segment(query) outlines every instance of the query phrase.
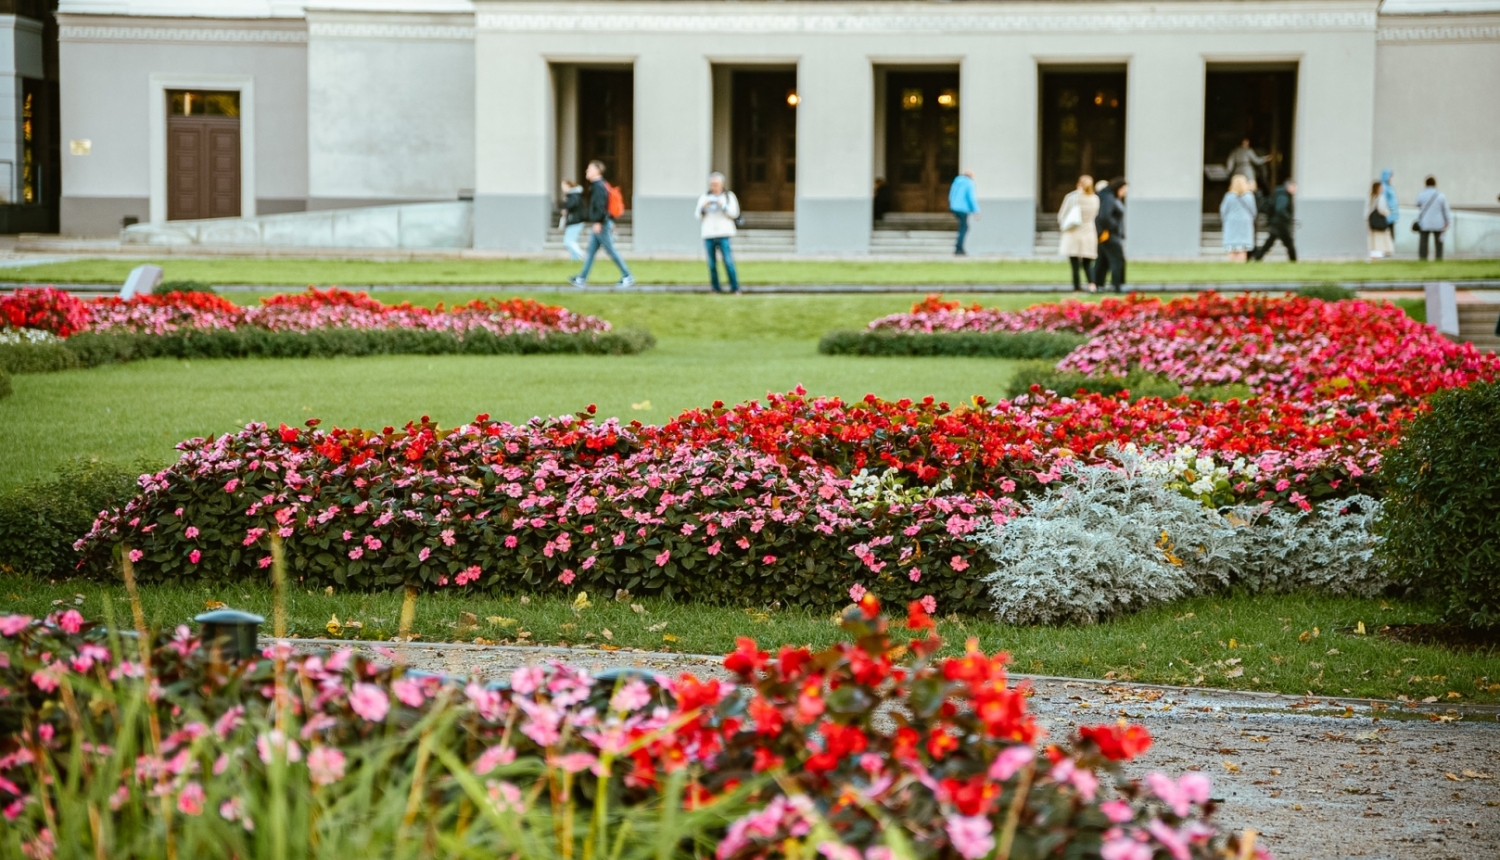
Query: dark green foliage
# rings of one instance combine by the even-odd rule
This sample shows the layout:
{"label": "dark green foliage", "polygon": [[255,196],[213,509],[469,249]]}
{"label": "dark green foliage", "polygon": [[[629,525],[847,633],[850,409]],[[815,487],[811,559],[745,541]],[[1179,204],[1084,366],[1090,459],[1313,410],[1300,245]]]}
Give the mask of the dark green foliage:
{"label": "dark green foliage", "polygon": [[175,292],[184,293],[193,292],[214,293],[216,289],[210,284],[205,282],[193,280],[174,280],[172,281],[163,281],[152,290],[153,294],[162,295]]}
{"label": "dark green foliage", "polygon": [[0,399],[4,399],[8,397],[13,393],[10,375],[4,368],[0,368]]}
{"label": "dark green foliage", "polygon": [[502,336],[483,330],[471,331],[462,339],[446,332],[412,329],[363,330],[330,328],[303,333],[248,328],[233,330],[202,330],[161,335],[82,333],[69,338],[62,347],[73,356],[71,365],[88,367],[159,357],[188,358],[292,358],[412,354],[427,355],[450,354],[573,354],[614,355],[637,354],[655,347],[655,339],[647,330],[625,329],[599,333],[555,333],[542,338],[528,333]]}
{"label": "dark green foliage", "polygon": [[944,333],[915,333],[878,331],[835,331],[824,336],[819,345],[819,353],[831,355],[986,357],[1012,359],[1026,359],[1061,358],[1088,340],[1087,336],[1065,332],[1031,331],[986,333],[966,332]]}
{"label": "dark green foliage", "polygon": [[74,542],[88,533],[97,514],[104,509],[123,503],[135,490],[135,472],[97,461],[76,460],[64,466],[55,479],[30,483],[0,496],[0,568],[37,577],[61,577],[73,575],[80,557],[73,547]]}
{"label": "dark green foliage", "polygon": [[1357,293],[1353,290],[1331,282],[1325,282],[1320,284],[1301,286],[1296,291],[1296,295],[1306,298],[1318,299],[1326,301],[1336,301],[1351,300],[1357,298]]}
{"label": "dark green foliage", "polygon": [[1128,390],[1132,399],[1149,396],[1168,398],[1182,394],[1181,387],[1168,379],[1136,370],[1124,377],[1108,376],[1091,376],[1076,372],[1059,371],[1053,364],[1043,361],[1022,363],[1017,367],[1008,384],[1007,395],[1012,398],[1029,392],[1032,385],[1064,395],[1071,396],[1079,390],[1111,396]]}
{"label": "dark green foliage", "polygon": [[32,343],[24,342],[0,344],[0,370],[15,374],[46,373],[78,367],[80,363],[78,357],[62,342],[55,342]]}
{"label": "dark green foliage", "polygon": [[1500,383],[1480,383],[1439,392],[1430,399],[1431,410],[1413,421],[1401,442],[1383,459],[1380,470],[1387,496],[1380,528],[1386,539],[1381,549],[1398,581],[1408,582],[1425,596],[1441,601],[1448,621],[1478,628],[1500,628]]}

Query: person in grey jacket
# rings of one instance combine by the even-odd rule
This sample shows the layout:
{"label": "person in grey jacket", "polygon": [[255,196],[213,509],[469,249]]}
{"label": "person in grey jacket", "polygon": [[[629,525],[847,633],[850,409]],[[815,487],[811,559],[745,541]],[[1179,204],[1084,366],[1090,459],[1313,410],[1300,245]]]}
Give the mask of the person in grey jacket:
{"label": "person in grey jacket", "polygon": [[1257,168],[1263,166],[1270,160],[1270,156],[1263,156],[1257,155],[1251,145],[1249,138],[1244,138],[1239,147],[1233,150],[1226,161],[1226,170],[1231,176],[1238,175],[1253,183],[1257,180]]}
{"label": "person in grey jacket", "polygon": [[1418,195],[1416,202],[1418,213],[1413,226],[1419,233],[1419,257],[1422,262],[1428,260],[1429,236],[1435,242],[1435,257],[1438,262],[1443,260],[1443,234],[1451,226],[1452,218],[1448,202],[1445,195],[1438,189],[1435,177],[1427,176],[1424,190]]}

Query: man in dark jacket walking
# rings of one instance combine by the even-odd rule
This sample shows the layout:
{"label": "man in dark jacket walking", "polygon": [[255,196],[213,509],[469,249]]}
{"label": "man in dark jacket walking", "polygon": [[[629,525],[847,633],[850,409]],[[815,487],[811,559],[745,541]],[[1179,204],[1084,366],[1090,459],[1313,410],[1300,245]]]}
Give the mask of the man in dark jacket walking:
{"label": "man in dark jacket walking", "polygon": [[1122,292],[1125,281],[1124,224],[1125,213],[1124,200],[1129,187],[1123,177],[1112,179],[1099,193],[1099,211],[1094,222],[1098,237],[1098,257],[1093,281],[1102,288],[1107,274],[1115,292]]}
{"label": "man in dark jacket walking", "polygon": [[1291,262],[1297,262],[1297,257],[1294,239],[1295,207],[1294,198],[1297,188],[1295,181],[1289,178],[1274,190],[1269,204],[1270,208],[1267,225],[1268,235],[1264,245],[1252,252],[1251,259],[1261,261],[1270,251],[1274,243],[1280,240],[1286,249]]}
{"label": "man in dark jacket walking", "polygon": [[571,285],[581,288],[585,286],[598,250],[602,247],[621,273],[622,279],[616,286],[629,287],[635,283],[629,269],[613,246],[613,219],[609,213],[609,189],[603,179],[605,165],[596,159],[590,162],[586,170],[588,189],[584,199],[584,220],[591,232],[583,268],[579,274],[570,280]]}

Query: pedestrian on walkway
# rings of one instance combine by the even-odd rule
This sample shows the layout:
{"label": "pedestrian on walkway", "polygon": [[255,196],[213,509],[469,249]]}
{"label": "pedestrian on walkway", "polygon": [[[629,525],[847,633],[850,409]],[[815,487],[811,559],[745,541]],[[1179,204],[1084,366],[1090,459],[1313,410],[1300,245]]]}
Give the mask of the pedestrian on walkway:
{"label": "pedestrian on walkway", "polygon": [[1099,210],[1095,222],[1098,239],[1098,258],[1094,276],[1094,283],[1103,289],[1107,275],[1114,292],[1122,292],[1125,281],[1125,263],[1124,238],[1125,202],[1128,186],[1124,177],[1117,177],[1109,181],[1108,185],[1099,193]]}
{"label": "pedestrian on walkway", "polygon": [[1253,260],[1260,261],[1269,253],[1274,243],[1279,240],[1286,249],[1289,259],[1295,263],[1297,259],[1294,240],[1296,183],[1292,178],[1288,178],[1273,191],[1269,204],[1268,224],[1268,236],[1264,244],[1250,256]]}
{"label": "pedestrian on walkway", "polygon": [[980,216],[972,170],[965,169],[953,179],[950,188],[949,201],[950,211],[956,216],[958,227],[955,256],[966,256],[965,243],[968,230],[968,222],[971,215],[976,221]]}
{"label": "pedestrian on walkway", "polygon": [[583,187],[569,178],[562,181],[563,202],[561,208],[560,225],[564,231],[563,241],[571,260],[578,261],[583,260],[583,250],[579,243],[579,239],[584,226],[583,199]]}
{"label": "pedestrian on walkway", "polygon": [[1394,250],[1394,242],[1389,230],[1390,207],[1386,201],[1382,182],[1376,182],[1372,184],[1365,214],[1368,227],[1368,243],[1370,260],[1375,260],[1391,256]]}
{"label": "pedestrian on walkway", "polygon": [[731,250],[731,239],[737,232],[736,221],[740,216],[740,205],[734,193],[726,189],[725,177],[720,172],[712,172],[709,177],[709,190],[698,199],[696,212],[701,224],[700,232],[705,244],[711,287],[715,293],[722,292],[717,267],[717,256],[721,253],[731,293],[739,293],[739,287],[736,269]]}
{"label": "pedestrian on walkway", "polygon": [[1393,247],[1395,238],[1396,226],[1399,216],[1399,201],[1392,182],[1393,173],[1392,169],[1384,169],[1381,175],[1382,195],[1388,211],[1387,217],[1388,231]]}
{"label": "pedestrian on walkway", "polygon": [[1241,174],[1236,173],[1231,178],[1229,189],[1222,199],[1219,210],[1222,224],[1222,242],[1231,262],[1245,262],[1249,252],[1256,247],[1256,220],[1258,213],[1256,198],[1250,187],[1250,182]]}
{"label": "pedestrian on walkway", "polygon": [[1095,292],[1096,288],[1093,273],[1094,262],[1098,256],[1098,235],[1094,224],[1099,211],[1100,201],[1094,190],[1094,180],[1090,175],[1079,176],[1076,189],[1064,197],[1058,215],[1058,222],[1061,233],[1059,253],[1070,260],[1073,290],[1079,292],[1082,288],[1080,270],[1088,292]]}
{"label": "pedestrian on walkway", "polygon": [[[604,180],[605,164],[595,159],[588,164],[585,175],[588,186],[584,199],[584,220],[589,226],[591,232],[583,269],[570,282],[573,286],[583,288],[586,284],[598,250],[602,247],[621,273],[621,280],[617,283],[617,287],[631,287],[635,282],[629,269],[614,247],[613,230],[616,214],[610,210],[616,209],[623,215],[623,202]],[[617,197],[612,204],[611,196]]]}
{"label": "pedestrian on walkway", "polygon": [[1423,190],[1418,196],[1416,202],[1419,212],[1413,224],[1413,230],[1419,232],[1419,260],[1428,261],[1429,237],[1435,242],[1435,259],[1440,262],[1443,258],[1443,234],[1451,225],[1451,212],[1445,195],[1438,189],[1435,177],[1427,176]]}
{"label": "pedestrian on walkway", "polygon": [[1230,176],[1242,176],[1253,183],[1257,177],[1257,168],[1264,165],[1270,160],[1270,156],[1260,156],[1256,154],[1248,138],[1243,138],[1239,147],[1233,150],[1226,161],[1226,169]]}

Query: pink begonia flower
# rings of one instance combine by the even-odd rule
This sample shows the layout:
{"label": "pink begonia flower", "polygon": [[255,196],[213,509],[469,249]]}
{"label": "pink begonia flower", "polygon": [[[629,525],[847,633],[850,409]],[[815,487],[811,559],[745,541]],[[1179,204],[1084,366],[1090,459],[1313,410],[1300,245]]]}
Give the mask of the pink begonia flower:
{"label": "pink begonia flower", "polygon": [[655,557],[655,562],[657,566],[664,567],[671,557],[671,553],[669,549],[668,550],[664,550]]}
{"label": "pink begonia flower", "polygon": [[966,860],[976,860],[989,854],[995,847],[991,821],[985,816],[965,816],[951,815],[946,818],[946,830],[953,846]]}
{"label": "pink begonia flower", "polygon": [[1183,775],[1180,781],[1175,781],[1163,773],[1151,771],[1146,778],[1147,786],[1153,793],[1170,807],[1177,816],[1185,817],[1190,813],[1192,803],[1206,803],[1211,793],[1211,782],[1208,777],[1199,772],[1189,772]]}
{"label": "pink begonia flower", "polygon": [[409,707],[417,708],[423,705],[425,698],[420,683],[408,677],[403,677],[392,683],[392,691],[398,700]]}
{"label": "pink begonia flower", "polygon": [[316,785],[329,785],[343,778],[345,774],[346,759],[344,753],[336,748],[320,745],[312,748],[307,757],[307,762],[312,782]]}
{"label": "pink begonia flower", "polygon": [[201,559],[201,550],[195,549],[190,552],[189,557],[190,563],[197,565]]}
{"label": "pink begonia flower", "polygon": [[189,781],[182,789],[177,798],[177,809],[185,815],[196,816],[202,814],[205,795],[202,785],[195,781]]}
{"label": "pink begonia flower", "polygon": [[1101,803],[1099,808],[1112,823],[1122,823],[1131,820],[1134,816],[1134,812],[1128,803],[1122,800],[1116,799]]}
{"label": "pink begonia flower", "polygon": [[1129,838],[1123,837],[1108,841],[1101,846],[1100,855],[1103,860],[1152,860],[1154,852],[1152,848],[1145,843]]}
{"label": "pink begonia flower", "polygon": [[356,547],[348,551],[348,557],[353,560],[359,560],[363,555],[363,547]]}
{"label": "pink begonia flower", "polygon": [[362,683],[355,683],[353,688],[349,695],[349,703],[354,712],[366,720],[372,722],[382,722],[388,713],[390,704],[387,694],[379,687],[372,684]]}
{"label": "pink begonia flower", "polygon": [[514,549],[518,544],[518,538],[514,535],[507,535],[504,541],[504,547]]}
{"label": "pink begonia flower", "polygon": [[195,526],[188,526],[184,531],[184,537],[189,540],[194,539],[199,535],[199,529]]}
{"label": "pink begonia flower", "polygon": [[632,712],[644,707],[651,701],[651,694],[649,689],[642,680],[636,679],[628,682],[619,688],[612,696],[610,702],[611,711],[622,712]]}
{"label": "pink begonia flower", "polygon": [[499,745],[487,748],[475,762],[473,766],[474,772],[478,775],[484,775],[489,773],[497,767],[512,764],[516,757],[516,751],[514,747]]}
{"label": "pink begonia flower", "polygon": [[419,558],[419,562],[425,562],[429,557],[431,553],[431,549],[424,546],[419,552],[418,556]]}
{"label": "pink begonia flower", "polygon": [[232,479],[225,483],[224,492],[233,494],[238,487],[239,483],[238,479]]}
{"label": "pink begonia flower", "polygon": [[1182,835],[1159,819],[1152,819],[1147,825],[1147,830],[1162,846],[1166,848],[1175,860],[1191,860],[1191,850],[1187,839]]}
{"label": "pink begonia flower", "polygon": [[911,582],[920,582],[922,574],[919,568],[914,567],[908,572],[908,576]]}
{"label": "pink begonia flower", "polygon": [[76,634],[80,631],[85,620],[81,613],[74,609],[69,609],[56,618],[56,622],[57,626],[66,633],[71,635]]}
{"label": "pink begonia flower", "polygon": [[919,602],[924,612],[930,615],[936,613],[937,609],[937,605],[935,597],[929,594],[922,597]]}
{"label": "pink begonia flower", "polygon": [[266,733],[261,734],[257,739],[256,744],[258,754],[263,763],[268,764],[272,763],[273,753],[284,750],[287,762],[294,763],[301,761],[302,757],[302,749],[295,740],[288,740],[280,730],[274,729]]}
{"label": "pink begonia flower", "polygon": [[219,814],[224,820],[232,822],[239,820],[247,832],[254,832],[254,821],[244,813],[244,805],[241,798],[236,797],[222,803],[219,808]]}
{"label": "pink begonia flower", "polygon": [[777,556],[768,554],[763,557],[762,562],[763,564],[768,566],[774,564],[777,560]]}
{"label": "pink begonia flower", "polygon": [[736,542],[736,543],[741,549],[748,550],[750,546],[750,543],[748,539],[744,537],[740,537]]}
{"label": "pink begonia flower", "polygon": [[950,560],[950,566],[956,571],[962,572],[968,568],[969,566],[968,562],[958,555],[954,555]]}
{"label": "pink begonia flower", "polygon": [[511,678],[511,687],[514,692],[524,696],[529,696],[536,692],[546,680],[546,670],[540,666],[524,666],[513,671]]}
{"label": "pink begonia flower", "polygon": [[1035,760],[1035,750],[1027,745],[1017,744],[1007,747],[1001,751],[992,764],[988,772],[989,778],[1003,782],[1008,780],[1023,767]]}
{"label": "pink begonia flower", "polygon": [[585,752],[574,752],[556,758],[551,763],[568,773],[578,773],[593,767],[598,760],[596,756]]}
{"label": "pink begonia flower", "polygon": [[522,792],[519,787],[507,781],[492,781],[487,784],[487,790],[490,798],[498,811],[519,814],[524,813],[525,809]]}
{"label": "pink begonia flower", "polygon": [[576,575],[572,569],[565,569],[558,577],[559,581],[565,585],[570,585],[574,582]]}
{"label": "pink begonia flower", "polygon": [[0,617],[0,635],[11,637],[19,633],[30,625],[33,620],[30,616],[15,614]]}
{"label": "pink begonia flower", "polygon": [[828,860],[862,860],[861,854],[857,848],[832,841],[822,841],[817,846],[817,853]]}
{"label": "pink begonia flower", "polygon": [[867,591],[861,584],[856,583],[850,587],[848,594],[852,601],[858,603],[866,595]]}
{"label": "pink begonia flower", "polygon": [[139,562],[144,556],[143,551],[136,549],[132,549],[128,554],[129,559],[132,563]]}

